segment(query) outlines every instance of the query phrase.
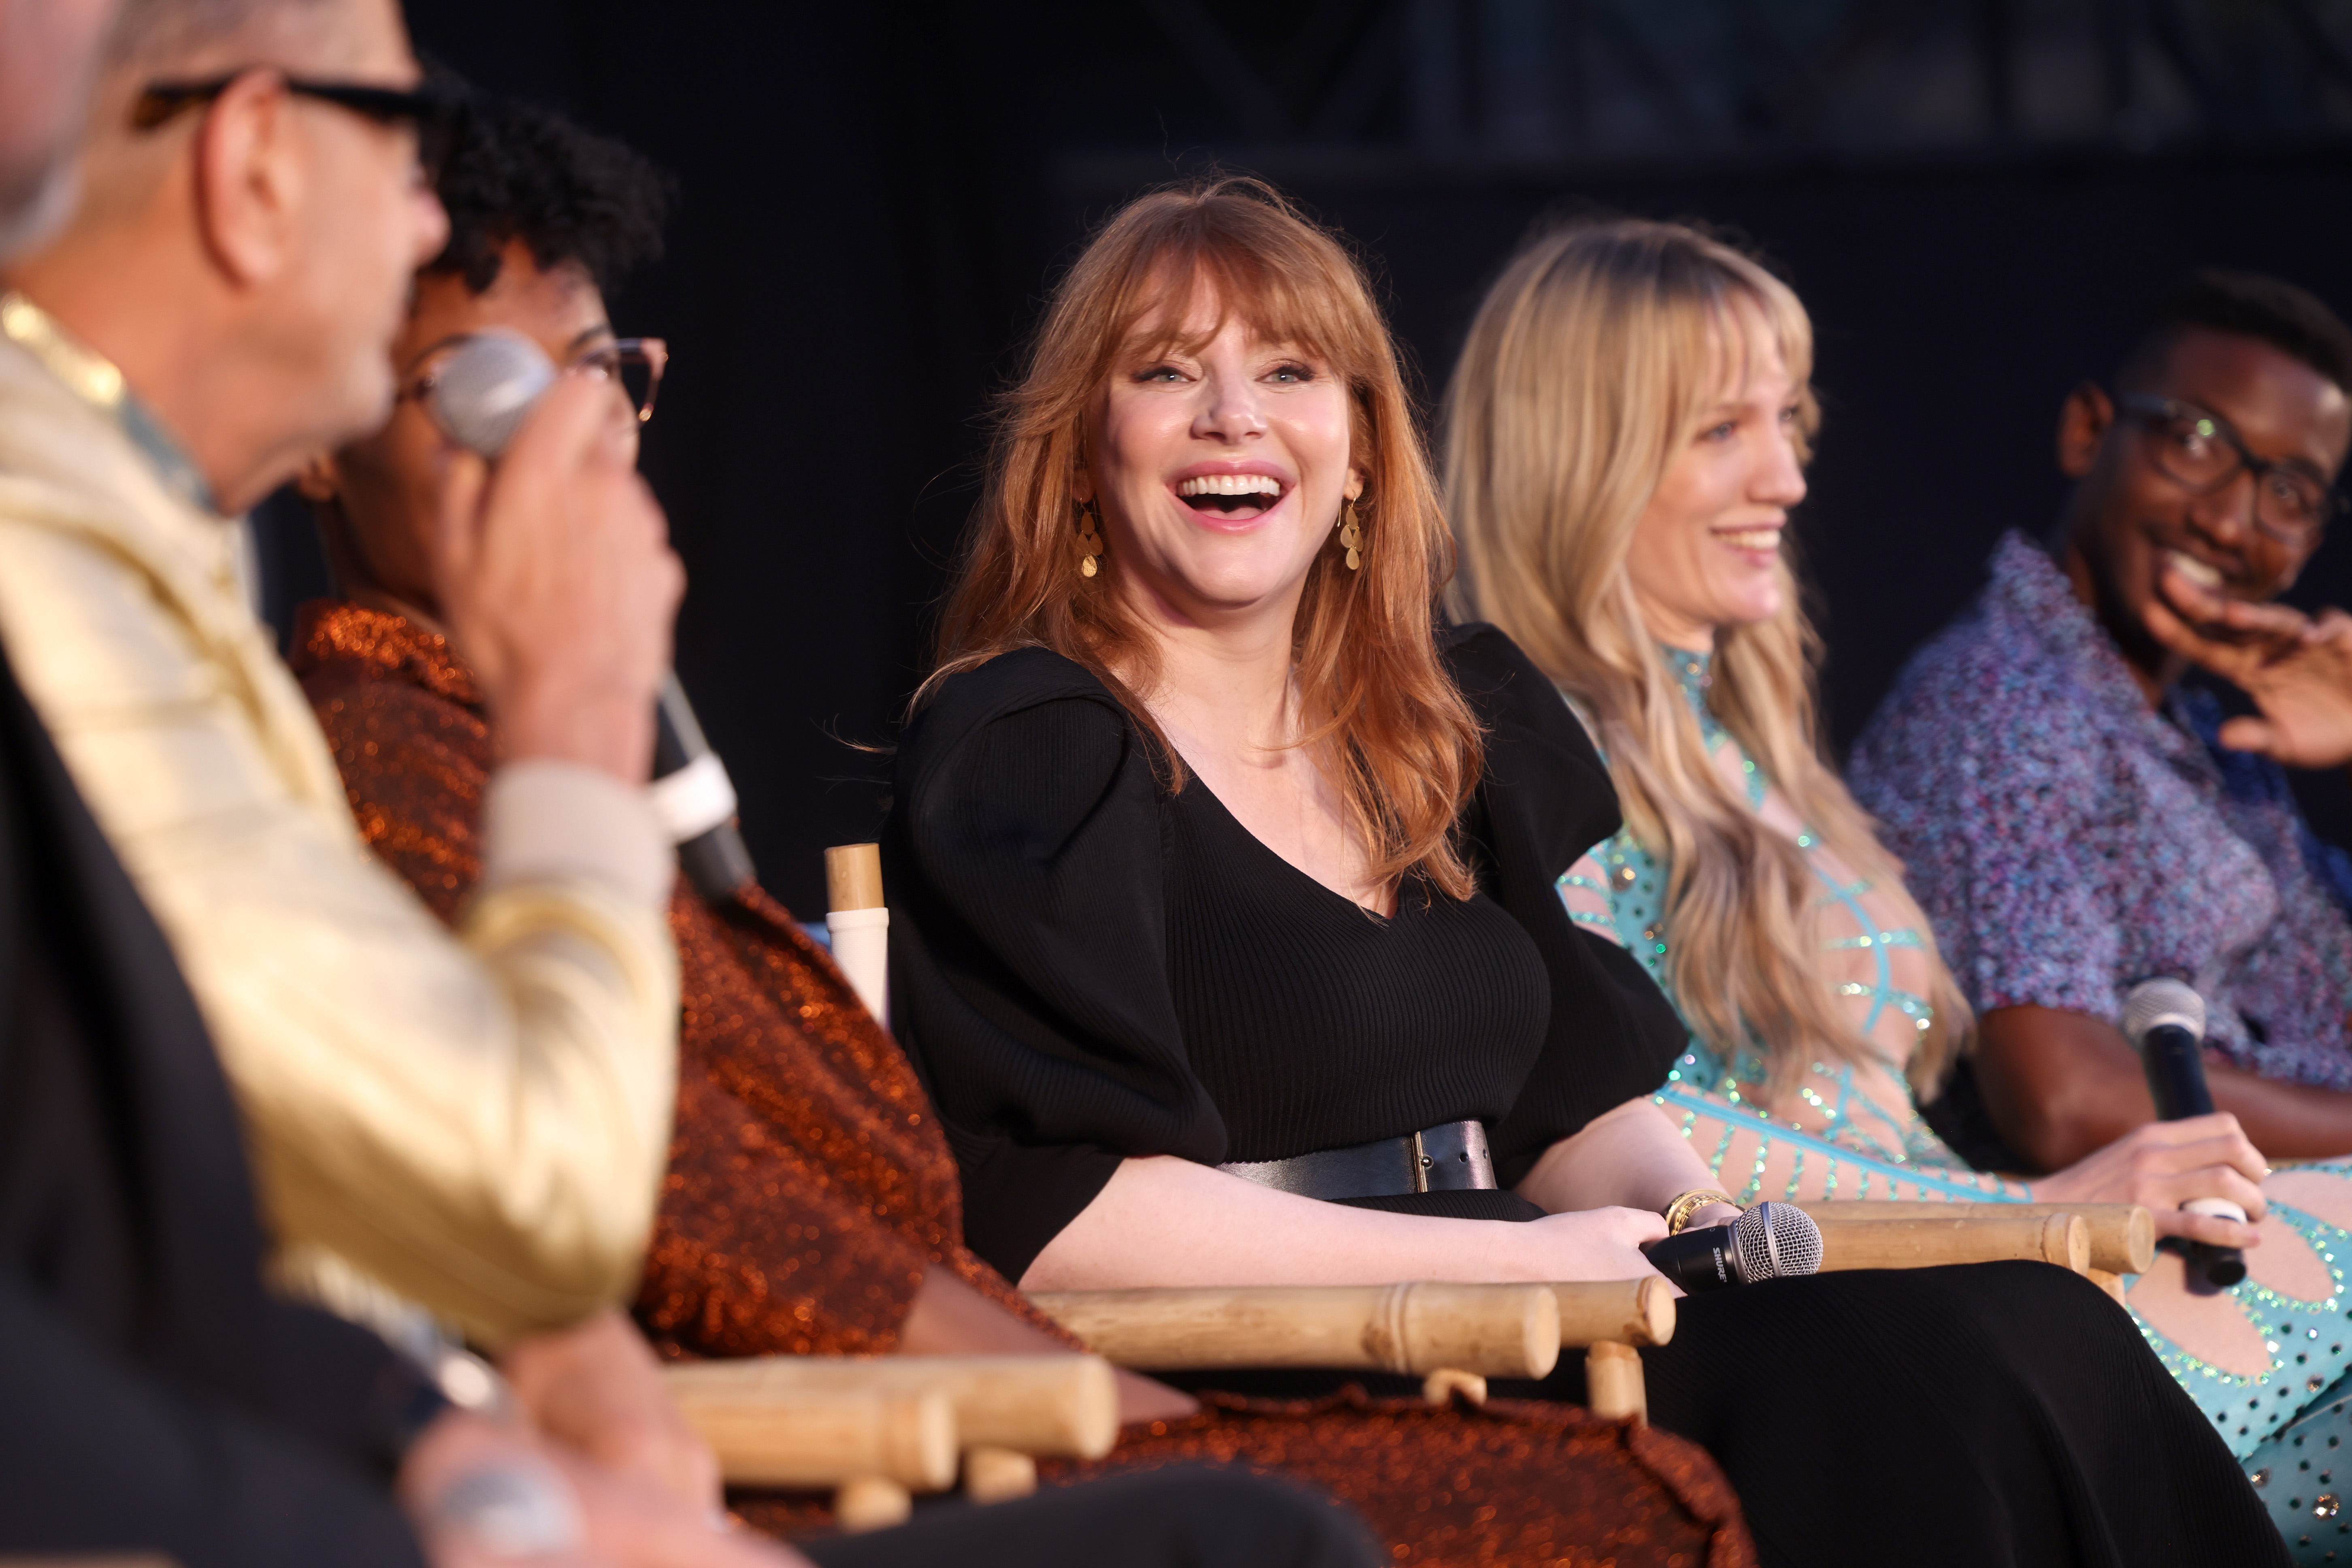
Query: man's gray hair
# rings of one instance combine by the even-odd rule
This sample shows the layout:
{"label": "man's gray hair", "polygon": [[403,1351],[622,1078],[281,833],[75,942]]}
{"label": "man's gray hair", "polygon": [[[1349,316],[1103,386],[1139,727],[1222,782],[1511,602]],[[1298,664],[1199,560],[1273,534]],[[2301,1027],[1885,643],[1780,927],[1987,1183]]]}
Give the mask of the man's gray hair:
{"label": "man's gray hair", "polygon": [[124,0],[110,37],[106,60],[110,68],[137,64],[160,65],[193,57],[211,46],[253,32],[282,12],[315,10],[335,0]]}

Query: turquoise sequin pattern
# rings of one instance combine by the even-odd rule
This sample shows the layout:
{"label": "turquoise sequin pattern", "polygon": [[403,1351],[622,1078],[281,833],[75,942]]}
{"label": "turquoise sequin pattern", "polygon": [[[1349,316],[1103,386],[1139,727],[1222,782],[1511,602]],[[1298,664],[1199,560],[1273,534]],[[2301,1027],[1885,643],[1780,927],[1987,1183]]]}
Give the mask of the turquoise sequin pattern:
{"label": "turquoise sequin pattern", "polygon": [[[1796,1196],[1800,1184],[1819,1174],[1829,1197],[2032,1202],[2030,1185],[1969,1169],[1934,1133],[1907,1098],[1893,1105],[1858,1087],[1851,1063],[1810,1061],[1796,1090],[1814,1113],[1811,1127],[1772,1117],[1753,1100],[1767,1073],[1760,1052],[1746,1047],[1727,1058],[1693,1034],[1655,1098],[1696,1138],[1702,1116],[1723,1125],[1713,1148],[1700,1151],[1738,1203]],[[2326,1268],[2332,1288],[2321,1300],[2290,1298],[2249,1279],[2226,1293],[2263,1335],[2273,1364],[2250,1377],[2201,1362],[2134,1312],[2142,1337],[2216,1426],[2278,1515],[2286,1505],[2269,1495],[2284,1480],[2303,1522],[2285,1536],[2292,1550],[2311,1561],[2352,1561],[2352,1533],[2338,1534],[2331,1482],[2300,1481],[2308,1449],[2331,1442],[2352,1446],[2352,1328],[2345,1304],[2344,1269],[2352,1254],[2352,1236],[2312,1215],[2275,1203],[2272,1211],[2308,1242]],[[1618,941],[1633,952],[1681,1011],[1669,975],[1670,936],[1664,912],[1669,869],[1630,833],[1621,833],[1594,850],[1599,878],[1571,870],[1559,886],[1597,895],[1607,915],[1569,902],[1571,918]],[[1816,866],[1825,898],[1846,910],[1855,934],[1833,940],[1837,946],[1876,952],[1874,983],[1848,983],[1843,993],[1865,1001],[1866,1029],[1893,1009],[1924,1031],[1933,1024],[1927,1002],[1895,985],[1887,952],[1921,943],[1917,931],[1878,930],[1860,901],[1867,887],[1840,884]],[[1706,706],[1707,670],[1704,657],[1666,649],[1711,752],[1730,739]],[[1742,752],[1750,805],[1761,808],[1770,782]],[[1779,1152],[1790,1152],[1791,1171],[1780,1191],[1766,1191],[1765,1169]],[[1735,1170],[1724,1167],[1742,1131],[1755,1135],[1757,1150]],[[2352,1181],[2352,1161],[2313,1167]],[[2352,1502],[2352,1457],[2344,1468],[2345,1500]]]}
{"label": "turquoise sequin pattern", "polygon": [[2296,1563],[2352,1563],[2352,1378],[2326,1389],[2304,1414],[2279,1433],[2248,1468],[2250,1479]]}

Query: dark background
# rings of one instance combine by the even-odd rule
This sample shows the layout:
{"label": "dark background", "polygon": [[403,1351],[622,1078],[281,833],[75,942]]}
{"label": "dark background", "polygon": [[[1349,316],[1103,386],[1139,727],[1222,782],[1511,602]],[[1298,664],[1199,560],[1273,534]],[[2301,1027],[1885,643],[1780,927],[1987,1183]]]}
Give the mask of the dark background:
{"label": "dark background", "polygon": [[[2063,496],[2050,457],[2057,402],[2073,383],[2107,370],[2148,294],[2193,264],[2270,269],[2352,308],[2352,0],[1105,0],[1097,5],[747,4],[747,0],[408,0],[419,46],[487,87],[539,98],[635,144],[679,175],[684,195],[667,259],[614,302],[619,330],[668,337],[675,366],[645,453],[692,580],[679,630],[679,669],[743,795],[745,829],[768,886],[809,918],[823,911],[821,847],[874,836],[887,801],[887,761],[846,742],[883,742],[921,669],[929,616],[972,495],[988,395],[1008,375],[1044,291],[1090,227],[1129,195],[1212,163],[1268,175],[1360,245],[1433,398],[1484,284],[1532,222],[1586,205],[1730,226],[1765,250],[1814,312],[1827,426],[1797,531],[1832,652],[1825,677],[1833,743],[1848,742],[1908,651],[1966,600],[2000,531],[2045,527]],[[2352,603],[2352,550],[2337,540],[2317,556],[2297,596]],[[313,569],[283,527],[268,541],[280,605]]]}

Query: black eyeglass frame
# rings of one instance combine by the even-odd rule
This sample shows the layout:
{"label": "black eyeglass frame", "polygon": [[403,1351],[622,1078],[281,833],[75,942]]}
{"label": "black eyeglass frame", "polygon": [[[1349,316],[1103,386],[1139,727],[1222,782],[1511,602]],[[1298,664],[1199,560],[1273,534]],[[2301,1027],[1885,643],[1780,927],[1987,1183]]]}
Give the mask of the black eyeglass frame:
{"label": "black eyeglass frame", "polygon": [[[2158,454],[2153,460],[2166,477],[2198,494],[2213,494],[2234,483],[2242,473],[2251,473],[2256,480],[2252,518],[2258,529],[2281,543],[2299,547],[2317,540],[2334,521],[2352,508],[2352,500],[2339,489],[2291,464],[2259,457],[2226,418],[2195,405],[2153,395],[2137,393],[2115,399],[2118,413],[2132,417],[2148,431],[2162,424],[2185,422],[2199,428],[2199,434],[2221,441],[2235,456],[2238,465],[2221,476],[2201,484],[2177,474]],[[2283,525],[2265,516],[2263,505],[2263,481],[2274,474],[2319,490],[2311,522],[2300,525]]]}
{"label": "black eyeglass frame", "polygon": [[[643,403],[631,402],[638,424],[645,425],[651,421],[670,354],[667,341],[656,336],[606,340],[572,357],[562,367],[567,370],[598,366],[598,362],[609,360],[615,366],[611,378],[625,389],[625,384],[616,368],[632,355],[647,369],[647,385]],[[396,401],[415,400],[429,405],[443,355],[466,342],[472,333],[438,343],[426,356],[423,367],[410,372],[395,390]]]}
{"label": "black eyeglass frame", "polygon": [[332,81],[295,76],[257,65],[202,80],[160,81],[147,85],[133,103],[130,123],[141,132],[157,129],[187,109],[212,103],[239,81],[257,71],[273,70],[288,93],[323,101],[383,124],[407,122],[416,128],[418,160],[428,178],[436,175],[462,127],[467,110],[467,96],[458,89],[428,80],[411,89],[373,84]]}

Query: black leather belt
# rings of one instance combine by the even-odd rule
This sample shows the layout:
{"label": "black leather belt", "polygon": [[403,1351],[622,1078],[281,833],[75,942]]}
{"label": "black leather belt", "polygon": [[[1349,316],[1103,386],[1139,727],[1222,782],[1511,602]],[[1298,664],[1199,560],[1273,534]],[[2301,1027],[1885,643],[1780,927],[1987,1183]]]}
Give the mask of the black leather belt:
{"label": "black leather belt", "polygon": [[1274,1189],[1328,1201],[1362,1197],[1400,1195],[1428,1191],[1492,1190],[1496,1184],[1483,1123],[1472,1120],[1444,1124],[1405,1136],[1272,1161],[1226,1163],[1217,1168]]}

